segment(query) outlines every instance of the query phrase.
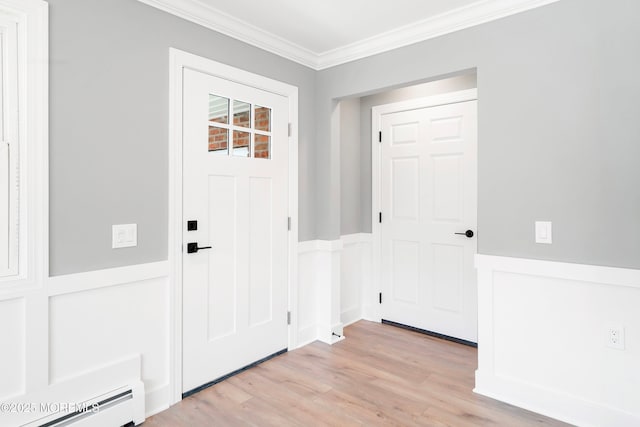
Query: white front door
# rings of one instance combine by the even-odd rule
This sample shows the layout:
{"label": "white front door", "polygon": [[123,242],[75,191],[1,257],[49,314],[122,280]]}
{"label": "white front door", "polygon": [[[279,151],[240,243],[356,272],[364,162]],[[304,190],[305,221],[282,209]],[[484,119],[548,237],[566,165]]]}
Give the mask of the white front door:
{"label": "white front door", "polygon": [[477,296],[474,257],[477,250],[476,228],[477,218],[477,100],[385,114],[381,116],[382,145],[381,150],[381,257],[382,319],[472,342],[477,342]]}
{"label": "white front door", "polygon": [[288,254],[287,247],[288,161],[288,98],[185,68],[183,93],[183,392],[187,392],[287,348]]}

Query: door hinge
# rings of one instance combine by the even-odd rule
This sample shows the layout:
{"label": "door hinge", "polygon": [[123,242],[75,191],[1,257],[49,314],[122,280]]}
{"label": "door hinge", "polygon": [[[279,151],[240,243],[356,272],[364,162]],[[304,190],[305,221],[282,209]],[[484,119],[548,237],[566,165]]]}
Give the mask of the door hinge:
{"label": "door hinge", "polygon": [[382,223],[382,212],[379,212],[379,223]]}
{"label": "door hinge", "polygon": [[382,292],[380,292],[379,295],[379,304],[382,304]]}
{"label": "door hinge", "polygon": [[379,131],[379,141],[381,144],[382,140],[382,131]]}
{"label": "door hinge", "polygon": [[287,222],[288,231],[291,231],[291,217],[288,217]]}
{"label": "door hinge", "polygon": [[291,313],[289,310],[287,313],[287,325],[291,325]]}
{"label": "door hinge", "polygon": [[288,123],[288,137],[291,137],[292,135],[292,124],[290,123]]}

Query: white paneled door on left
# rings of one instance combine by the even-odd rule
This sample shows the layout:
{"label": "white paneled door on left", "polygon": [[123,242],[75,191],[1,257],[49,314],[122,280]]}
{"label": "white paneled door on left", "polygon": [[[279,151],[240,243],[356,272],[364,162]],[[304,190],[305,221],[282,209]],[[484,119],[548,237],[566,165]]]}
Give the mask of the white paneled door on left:
{"label": "white paneled door on left", "polygon": [[389,113],[381,115],[381,200],[382,216],[381,231],[382,319],[473,342],[477,342],[477,296],[474,257],[477,250],[476,228],[477,218],[477,137],[476,100]]}
{"label": "white paneled door on left", "polygon": [[288,257],[287,253],[288,155],[288,98],[192,70],[185,69],[183,92],[183,312],[183,392],[187,392],[287,348]]}

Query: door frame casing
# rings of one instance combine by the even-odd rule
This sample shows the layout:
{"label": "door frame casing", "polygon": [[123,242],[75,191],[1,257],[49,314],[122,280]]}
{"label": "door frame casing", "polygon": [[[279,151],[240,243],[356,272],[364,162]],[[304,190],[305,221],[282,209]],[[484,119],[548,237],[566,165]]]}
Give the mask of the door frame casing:
{"label": "door frame casing", "polygon": [[[182,120],[183,108],[183,69],[187,68],[237,83],[277,94],[288,98],[290,128],[288,142],[289,167],[288,174],[288,209],[291,225],[288,237],[288,309],[291,313],[291,323],[288,328],[288,349],[295,348],[297,344],[297,318],[298,272],[297,257],[298,229],[298,88],[294,86],[177,49],[169,48],[170,75],[169,112],[169,208],[168,255],[170,268],[169,279],[169,320],[169,371],[170,405],[182,401],[182,271],[182,234],[184,221],[183,214],[183,160],[182,156],[183,138]],[[283,226],[286,226],[286,218],[283,218]]]}
{"label": "door frame casing", "polygon": [[[372,202],[371,206],[373,254],[372,289],[377,293],[382,292],[381,279],[381,261],[382,241],[381,224],[379,220],[379,214],[382,210],[381,201],[381,192],[382,188],[381,181],[381,155],[382,145],[379,141],[379,133],[381,129],[381,121],[383,115],[458,103],[477,100],[477,89],[469,89],[442,94],[413,99],[372,107],[372,126],[371,130],[372,142],[372,162],[371,166],[372,174]],[[370,312],[374,315],[372,321],[381,322],[382,318],[381,304],[374,304],[374,308]],[[373,295],[371,297],[377,300],[377,296]]]}

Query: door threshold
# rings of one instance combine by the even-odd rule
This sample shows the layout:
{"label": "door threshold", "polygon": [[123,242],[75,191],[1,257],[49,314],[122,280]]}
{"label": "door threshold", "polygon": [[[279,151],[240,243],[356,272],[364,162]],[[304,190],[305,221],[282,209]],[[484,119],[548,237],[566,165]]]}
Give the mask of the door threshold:
{"label": "door threshold", "polygon": [[208,388],[225,380],[263,363],[282,354],[286,353],[289,349],[284,349],[265,357],[252,363],[212,381],[204,384],[200,386],[186,392],[182,393],[182,399],[184,399],[203,390]]}
{"label": "door threshold", "polygon": [[450,336],[427,330],[422,329],[407,325],[383,319],[382,318],[381,323],[384,324],[405,329],[416,332],[426,335],[445,340],[468,346],[476,348],[478,347],[477,343],[470,341]]}

